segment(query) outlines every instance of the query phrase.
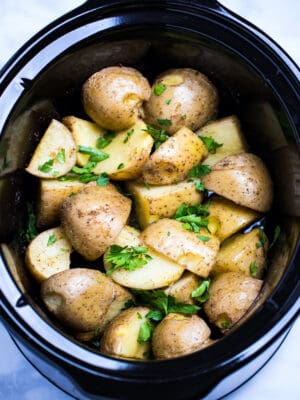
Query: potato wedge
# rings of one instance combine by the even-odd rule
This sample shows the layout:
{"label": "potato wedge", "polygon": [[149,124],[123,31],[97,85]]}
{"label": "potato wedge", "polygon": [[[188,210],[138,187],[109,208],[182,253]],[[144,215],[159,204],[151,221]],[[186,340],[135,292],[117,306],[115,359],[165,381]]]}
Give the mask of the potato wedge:
{"label": "potato wedge", "polygon": [[[116,284],[104,274],[97,270],[82,268],[74,268],[54,275],[43,282],[41,286],[41,297],[48,310],[66,327],[84,340],[90,340],[101,333],[108,321],[109,313],[112,320],[121,310],[129,299],[132,299],[132,295],[125,289]],[[112,313],[113,308],[115,312]]]}
{"label": "potato wedge", "polygon": [[88,260],[94,260],[101,256],[114,241],[117,236],[126,223],[131,209],[131,200],[119,193],[111,183],[106,186],[94,186],[89,184],[79,191],[75,196],[69,197],[63,202],[61,209],[61,225],[66,235],[76,251]]}
{"label": "potato wedge", "polygon": [[37,223],[38,227],[45,227],[52,226],[59,223],[59,219],[60,209],[62,204],[65,199],[72,195],[76,193],[83,188],[84,184],[78,181],[61,181],[53,179],[41,179],[39,183],[39,191],[37,205]]}
{"label": "potato wedge", "polygon": [[196,315],[188,316],[176,313],[170,313],[158,324],[154,331],[152,342],[153,353],[156,359],[167,359],[177,357],[194,352],[203,348],[210,344],[209,335],[210,337],[211,332],[205,321]]}
{"label": "potato wedge", "polygon": [[219,222],[215,235],[222,241],[226,239],[232,235],[245,227],[259,218],[260,214],[248,208],[240,206],[222,197],[215,196],[209,200],[209,205],[208,210],[211,217],[217,218]]}
{"label": "potato wedge", "polygon": [[208,153],[206,148],[202,142],[190,129],[183,127],[176,132],[173,136],[163,143],[160,146],[150,157],[144,166],[142,175],[143,181],[149,184],[160,185],[166,185],[181,182],[187,177],[189,172],[192,167],[200,163],[201,161]]}
{"label": "potato wedge", "polygon": [[240,123],[236,116],[230,116],[215,121],[201,127],[196,133],[200,136],[211,137],[218,143],[223,145],[217,148],[215,154],[209,153],[205,160],[205,164],[211,166],[215,164],[222,159],[230,155],[242,153],[247,152],[248,148],[245,138],[241,130]]}
{"label": "potato wedge", "polygon": [[[140,237],[145,244],[160,253],[173,260],[188,270],[202,277],[207,278],[216,259],[219,248],[219,240],[214,236],[208,233],[207,231],[196,234],[183,228],[182,223],[175,220],[165,218],[151,224],[143,231]],[[198,237],[202,235],[210,239],[204,242]]]}
{"label": "potato wedge", "polygon": [[197,190],[194,182],[184,181],[177,184],[158,186],[146,186],[142,181],[136,180],[138,181],[130,181],[126,183],[126,190],[133,195],[137,219],[142,229],[146,228],[148,225],[162,217],[170,217],[174,215],[179,206],[183,203],[188,206],[197,204],[202,202],[203,198],[203,193]]}
{"label": "potato wedge", "polygon": [[25,261],[28,268],[33,277],[39,282],[43,281],[55,274],[70,268],[70,257],[72,250],[72,246],[65,236],[63,231],[59,226],[45,231],[41,233],[34,239],[30,243],[26,250]]}
{"label": "potato wedge", "polygon": [[100,350],[103,354],[125,358],[140,359],[144,360],[150,357],[149,356],[151,346],[150,341],[142,341],[140,335],[141,329],[144,324],[151,324],[146,316],[150,309],[143,307],[134,307],[122,312],[112,320],[105,330],[101,339]]}
{"label": "potato wedge", "polygon": [[211,172],[203,177],[202,181],[206,189],[210,190],[238,204],[260,212],[265,212],[269,210],[272,204],[273,196],[273,186],[271,178],[265,165],[261,159],[255,155],[250,153],[243,153],[232,155],[225,158],[220,161],[212,167]]}
{"label": "potato wedge", "polygon": [[190,304],[195,304],[191,296],[192,291],[196,289],[199,285],[201,279],[196,275],[186,270],[182,277],[177,281],[164,290],[165,293],[174,297],[178,302]]}
{"label": "potato wedge", "polygon": [[[168,258],[157,252],[151,249],[148,249],[148,254],[153,258],[148,263],[141,268],[131,271],[120,269],[113,272],[111,277],[114,281],[123,286],[135,289],[140,289],[149,290],[161,288],[169,285],[178,280],[181,276],[184,270],[184,268]],[[129,226],[125,226],[113,243],[122,246],[143,246],[143,244],[139,238],[140,232],[134,228]],[[106,262],[104,254],[104,266],[106,271],[111,267],[110,263]]]}
{"label": "potato wedge", "polygon": [[38,177],[43,178],[54,179],[63,175],[70,171],[76,162],[76,147],[71,133],[62,123],[54,119],[53,119],[47,129],[35,150],[29,164],[26,169],[27,172]]}
{"label": "potato wedge", "polygon": [[247,276],[252,276],[256,278],[261,278],[265,264],[266,258],[266,251],[267,243],[262,246],[261,239],[260,229],[256,228],[248,233],[242,234],[236,234],[224,242],[221,246],[217,256],[216,261],[211,272],[214,275],[229,271],[242,273]]}
{"label": "potato wedge", "polygon": [[227,272],[219,275],[214,278],[210,286],[210,296],[208,300],[204,305],[204,310],[210,321],[221,329],[222,332],[225,332],[241,319],[253,303],[258,295],[262,286],[263,281],[234,272]]}

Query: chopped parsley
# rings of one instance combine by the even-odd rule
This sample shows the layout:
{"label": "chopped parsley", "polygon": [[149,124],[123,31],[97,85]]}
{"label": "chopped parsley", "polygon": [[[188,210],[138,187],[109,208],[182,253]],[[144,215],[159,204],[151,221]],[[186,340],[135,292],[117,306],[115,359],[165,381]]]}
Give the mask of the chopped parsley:
{"label": "chopped parsley", "polygon": [[172,126],[172,121],[168,119],[157,119],[158,124],[164,126]]}
{"label": "chopped parsley", "polygon": [[259,231],[259,240],[256,244],[256,247],[259,248],[263,247],[267,247],[268,243],[268,239],[263,229],[260,228]]}
{"label": "chopped parsley", "polygon": [[191,178],[200,178],[210,173],[211,171],[210,167],[208,165],[200,164],[192,168],[189,172],[188,177]]}
{"label": "chopped parsley", "polygon": [[200,181],[195,181],[194,184],[195,182],[195,186],[198,191],[205,191],[205,188],[202,182]]}
{"label": "chopped parsley", "polygon": [[83,154],[89,155],[89,162],[93,163],[97,163],[109,158],[109,154],[106,153],[100,150],[98,150],[92,147],[90,147],[79,145],[78,147],[78,151]]}
{"label": "chopped parsley", "polygon": [[218,148],[223,146],[224,145],[217,142],[211,137],[203,136],[199,136],[200,140],[201,139],[205,146],[209,153],[210,152],[211,154],[215,154],[217,149]]}
{"label": "chopped parsley", "polygon": [[137,341],[140,343],[147,342],[151,340],[152,335],[153,331],[153,327],[150,321],[144,321],[140,326],[138,337]]}
{"label": "chopped parsley", "polygon": [[107,185],[109,181],[109,177],[107,173],[105,172],[102,173],[98,176],[96,176],[97,180],[96,178],[96,185],[99,186],[105,186]]}
{"label": "chopped parsley", "polygon": [[170,104],[172,100],[171,99],[167,99],[165,103],[168,105],[170,105]]}
{"label": "chopped parsley", "polygon": [[197,302],[202,303],[206,302],[209,298],[209,289],[211,281],[211,279],[207,278],[209,279],[204,279],[201,283],[196,289],[192,291],[191,296],[191,297],[197,301]]}
{"label": "chopped parsley", "polygon": [[108,146],[116,136],[116,133],[112,131],[108,131],[106,135],[104,136],[100,136],[97,140],[96,146],[98,149],[102,149]]}
{"label": "chopped parsley", "polygon": [[164,142],[169,139],[169,137],[166,133],[164,129],[156,129],[149,125],[147,125],[147,127],[146,131],[151,135],[155,142],[155,150]]}
{"label": "chopped parsley", "polygon": [[185,204],[181,204],[177,210],[173,218],[178,221],[183,223],[183,228],[190,230],[198,234],[201,230],[201,228],[208,228],[208,219],[206,218],[209,214],[208,208],[210,203],[207,203],[204,207],[200,204],[192,206],[186,206]]}
{"label": "chopped parsley", "polygon": [[78,178],[77,174],[68,174],[63,176],[62,176],[57,179],[60,181],[64,181],[69,182],[78,180]]}
{"label": "chopped parsley", "polygon": [[63,148],[57,153],[56,158],[56,160],[61,164],[65,163],[66,162],[66,158],[65,149]]}
{"label": "chopped parsley", "polygon": [[197,238],[203,242],[208,242],[210,239],[210,237],[202,235],[198,235]]}
{"label": "chopped parsley", "polygon": [[119,170],[124,168],[125,167],[124,163],[120,163],[117,168]]}
{"label": "chopped parsley", "polygon": [[230,321],[226,320],[222,321],[220,324],[221,328],[225,329],[229,329],[231,326],[231,325]]}
{"label": "chopped parsley", "polygon": [[42,172],[47,173],[51,171],[53,167],[54,161],[54,159],[50,159],[43,164],[39,165],[38,170]]}
{"label": "chopped parsley", "polygon": [[55,234],[51,234],[48,239],[47,244],[47,246],[51,246],[52,245],[58,240]]}
{"label": "chopped parsley", "polygon": [[157,84],[154,86],[154,90],[153,90],[155,95],[158,96],[159,96],[166,90],[167,86],[164,84]]}
{"label": "chopped parsley", "polygon": [[52,175],[53,177],[57,177],[59,174],[60,173],[56,170],[54,171],[53,171]]}
{"label": "chopped parsley", "polygon": [[275,229],[273,238],[271,244],[269,245],[269,249],[270,249],[274,246],[277,241],[279,237],[281,232],[281,228],[277,225]]}
{"label": "chopped parsley", "polygon": [[150,187],[149,183],[145,182],[145,186],[147,190],[150,190],[151,186]]}
{"label": "chopped parsley", "polygon": [[29,242],[35,238],[38,234],[36,226],[36,216],[34,212],[33,204],[28,202],[26,205],[27,217],[27,228],[25,232],[25,238],[27,242]]}
{"label": "chopped parsley", "polygon": [[133,271],[146,265],[152,258],[148,253],[147,255],[148,250],[146,247],[140,246],[127,246],[123,247],[118,245],[112,245],[109,251],[105,257],[105,261],[111,263],[112,265],[106,273],[109,277],[113,272],[119,269],[125,269],[123,270]]}
{"label": "chopped parsley", "polygon": [[251,276],[255,278],[257,276],[258,268],[258,267],[255,261],[253,261],[252,263],[251,261],[249,268]]}
{"label": "chopped parsley", "polygon": [[184,114],[180,117],[184,120],[188,117],[186,116],[188,115]]}
{"label": "chopped parsley", "polygon": [[123,143],[127,143],[129,139],[133,134],[134,133],[134,129],[133,128],[127,132],[127,135],[123,141]]}

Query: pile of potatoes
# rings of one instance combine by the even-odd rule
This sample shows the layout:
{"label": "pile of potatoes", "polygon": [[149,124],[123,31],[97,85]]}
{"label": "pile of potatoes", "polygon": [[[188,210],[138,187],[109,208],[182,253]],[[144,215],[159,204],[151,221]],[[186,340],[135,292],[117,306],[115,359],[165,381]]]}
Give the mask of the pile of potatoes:
{"label": "pile of potatoes", "polygon": [[[208,78],[198,71],[187,68],[167,70],[157,77],[151,87],[147,79],[136,69],[122,66],[112,66],[96,72],[84,84],[82,90],[82,104],[88,119],[82,119],[75,116],[64,116],[61,121],[52,120],[34,152],[25,171],[39,179],[39,190],[37,202],[37,225],[40,232],[29,244],[26,251],[25,262],[32,276],[40,285],[41,298],[50,314],[71,334],[79,340],[89,342],[99,339],[99,352],[113,357],[145,360],[151,358],[163,359],[176,357],[199,350],[213,343],[210,326],[215,325],[225,334],[242,318],[260,293],[268,241],[262,229],[255,227],[243,232],[271,208],[273,193],[271,178],[262,160],[249,151],[237,117],[231,116],[216,120],[218,108],[218,92]],[[199,310],[201,305],[194,294],[204,282],[208,290],[201,312],[166,311],[164,318],[150,318],[154,310],[150,304],[138,304],[135,291],[150,291],[180,304],[199,306],[194,309]],[[108,255],[117,245],[119,249],[145,248],[148,256],[142,267],[130,270],[121,267],[112,270]],[[205,225],[191,230],[188,218],[174,218],[180,208],[200,205],[206,210]],[[71,265],[71,252],[78,252],[86,262],[86,269]],[[219,146],[211,151],[205,144],[205,138],[213,139]],[[194,172],[204,167],[207,171],[201,175]],[[142,335],[146,327],[151,334]]]}

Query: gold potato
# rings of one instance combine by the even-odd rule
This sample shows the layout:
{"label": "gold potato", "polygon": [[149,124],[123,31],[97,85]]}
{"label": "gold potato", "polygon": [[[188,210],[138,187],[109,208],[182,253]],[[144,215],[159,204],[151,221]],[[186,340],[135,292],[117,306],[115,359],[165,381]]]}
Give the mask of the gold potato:
{"label": "gold potato", "polygon": [[222,244],[218,253],[216,261],[211,272],[214,275],[229,271],[242,273],[247,276],[252,276],[258,278],[262,277],[266,259],[266,245],[260,245],[261,239],[260,230],[257,227],[248,233],[242,234],[236,234],[227,240]]}
{"label": "gold potato", "polygon": [[126,190],[133,195],[135,208],[135,214],[142,229],[146,228],[149,224],[156,221],[162,217],[172,217],[183,202],[186,206],[195,205],[201,203],[203,199],[203,193],[196,189],[195,182],[187,181],[179,182],[178,184],[157,186],[146,186],[142,181],[137,180],[135,181],[130,181],[126,183]]}
{"label": "gold potato", "polygon": [[146,78],[140,72],[133,68],[120,66],[115,66],[102,69],[90,76],[83,86],[82,91],[82,101],[85,111],[90,118],[102,127],[106,129],[120,131],[128,128],[135,124],[138,116],[140,107],[144,101],[149,99],[151,90],[150,86]]}
{"label": "gold potato", "polygon": [[126,223],[131,209],[131,200],[119,193],[111,183],[106,186],[86,186],[74,196],[67,198],[63,203],[61,209],[61,225],[67,237],[70,241],[76,251],[88,260],[94,260],[101,256],[114,241],[117,236]]}
{"label": "gold potato", "polygon": [[42,232],[31,241],[26,250],[25,261],[28,268],[33,277],[39,282],[41,282],[53,275],[59,272],[66,270],[70,268],[70,257],[72,250],[72,246],[65,236],[61,228],[57,227]]}
{"label": "gold potato", "polygon": [[210,296],[208,300],[204,305],[204,310],[210,321],[217,326],[224,332],[231,328],[236,322],[240,320],[254,302],[260,291],[263,281],[235,272],[227,272],[219,275],[214,278],[210,286]]}
{"label": "gold potato", "polygon": [[87,339],[91,339],[99,334],[104,328],[107,323],[119,313],[120,313],[126,302],[132,298],[131,294],[125,289],[116,284],[102,273],[97,270],[82,268],[73,268],[54,275],[42,282],[41,289],[41,297],[48,310],[67,328],[80,336],[85,334]]}
{"label": "gold potato", "polygon": [[[165,218],[157,221],[147,227],[142,233],[140,237],[145,244],[160,253],[173,260],[188,270],[202,277],[206,278],[209,274],[216,259],[219,248],[219,241],[216,237],[205,231],[196,234],[183,228],[181,222],[171,219],[167,219]],[[199,239],[199,235],[204,235],[210,239],[205,242]]]}
{"label": "gold potato", "polygon": [[[198,71],[188,68],[169,69],[157,77],[152,86],[151,95],[145,106],[145,119],[149,124],[159,128],[165,129],[169,134],[173,134],[184,126],[194,131],[215,115],[217,111],[218,103],[218,94],[216,89],[210,80],[204,75]],[[161,94],[157,95],[157,87],[161,87],[165,90]],[[159,120],[164,120],[171,121],[167,124],[161,124]]]}
{"label": "gold potato", "polygon": [[200,278],[196,275],[186,270],[183,276],[179,280],[172,284],[164,290],[165,294],[172,296],[180,303],[195,304],[190,294],[198,287],[200,282]]}
{"label": "gold potato", "polygon": [[232,235],[245,227],[259,218],[260,214],[248,208],[240,206],[227,199],[217,196],[215,196],[209,200],[209,205],[208,209],[210,218],[215,217],[218,221],[218,227],[215,234],[221,242],[226,239]]}
{"label": "gold potato", "polygon": [[71,133],[62,123],[54,119],[53,119],[47,129],[36,148],[29,164],[26,169],[27,172],[40,178],[54,179],[63,175],[70,171],[76,162],[76,147]]}
{"label": "gold potato", "polygon": [[59,223],[60,208],[64,200],[70,196],[75,194],[84,187],[84,183],[77,181],[62,181],[53,179],[40,179],[39,184],[39,190],[37,204],[37,223],[38,227],[46,227],[54,225]]}
{"label": "gold potato", "polygon": [[232,155],[225,158],[220,161],[211,168],[211,172],[203,177],[202,181],[206,189],[210,190],[238,204],[260,212],[266,212],[271,208],[273,197],[273,187],[271,178],[265,165],[261,159],[255,155],[250,153],[242,153],[240,154]]}
{"label": "gold potato", "polygon": [[174,313],[169,313],[158,325],[153,332],[152,345],[153,353],[156,359],[166,359],[173,358],[192,353],[205,347],[211,343],[210,339],[209,339],[211,331],[203,319],[195,315],[190,316]]}
{"label": "gold potato", "polygon": [[[148,254],[153,258],[148,263],[141,268],[131,271],[123,269],[118,269],[112,273],[111,277],[114,281],[123,286],[135,289],[151,290],[161,288],[169,285],[178,280],[181,276],[184,270],[184,268],[168,258],[152,249],[148,249]],[[143,246],[143,244],[139,237],[140,236],[140,232],[134,228],[129,226],[125,226],[113,243],[123,247],[128,246]],[[111,264],[107,262],[104,254],[104,267],[107,272],[111,266]]]}
{"label": "gold potato", "polygon": [[190,169],[200,163],[203,158],[207,155],[207,151],[204,145],[197,135],[193,133],[190,129],[184,127],[179,130],[159,147],[150,157],[143,167],[142,179],[148,184],[161,185],[166,185],[181,182],[188,176]]}
{"label": "gold potato", "polygon": [[122,358],[128,358],[146,360],[149,356],[151,346],[150,341],[143,341],[139,340],[139,335],[142,325],[146,323],[151,324],[146,317],[150,309],[143,307],[134,307],[122,312],[109,323],[103,334],[100,346],[100,351],[104,354],[111,356],[116,356]]}
{"label": "gold potato", "polygon": [[196,133],[200,136],[210,137],[223,146],[217,148],[215,154],[209,153],[205,160],[205,164],[211,166],[217,163],[217,162],[230,155],[242,153],[247,152],[248,148],[245,138],[241,130],[240,123],[236,116],[230,116],[209,123],[201,127]]}

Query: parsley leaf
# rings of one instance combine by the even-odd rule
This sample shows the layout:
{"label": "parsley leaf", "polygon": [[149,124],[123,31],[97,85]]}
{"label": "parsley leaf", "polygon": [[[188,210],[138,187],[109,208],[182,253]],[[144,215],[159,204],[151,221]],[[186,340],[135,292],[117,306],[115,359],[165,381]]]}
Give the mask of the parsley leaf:
{"label": "parsley leaf", "polygon": [[140,326],[138,337],[137,341],[140,343],[147,342],[151,340],[152,335],[153,331],[153,327],[150,321],[144,321]]}
{"label": "parsley leaf", "polygon": [[146,131],[151,135],[155,142],[155,150],[164,142],[168,139],[169,139],[169,137],[166,133],[164,129],[156,129],[149,125],[147,125],[147,127]]}
{"label": "parsley leaf", "polygon": [[173,218],[180,222],[182,222],[185,229],[190,230],[196,233],[199,233],[203,227],[206,228],[208,227],[208,219],[206,218],[209,214],[209,211],[206,209],[209,207],[209,203],[204,206],[200,204],[192,206],[186,206],[185,204],[181,204],[177,210]]}
{"label": "parsley leaf", "polygon": [[154,87],[154,93],[156,96],[160,96],[166,89],[168,87],[164,84],[156,84]]}
{"label": "parsley leaf", "polygon": [[119,170],[124,168],[125,167],[124,163],[120,163],[117,168]]}
{"label": "parsley leaf", "polygon": [[172,121],[168,119],[157,119],[158,124],[164,126],[170,126],[172,125]]}
{"label": "parsley leaf", "polygon": [[97,140],[96,146],[98,149],[102,149],[108,146],[116,136],[116,133],[112,131],[108,131],[106,135],[104,136],[100,136]]}
{"label": "parsley leaf", "polygon": [[255,278],[257,276],[258,268],[258,267],[255,261],[254,261],[252,262],[251,262],[249,267],[251,276]]}
{"label": "parsley leaf", "polygon": [[170,104],[172,100],[173,99],[167,99],[165,103],[168,105],[170,105]]}
{"label": "parsley leaf", "polygon": [[133,271],[146,265],[152,258],[149,254],[147,254],[148,248],[141,246],[127,246],[123,247],[118,245],[112,245],[109,251],[105,257],[105,261],[111,263],[112,265],[106,273],[107,276],[109,276],[115,271],[119,269],[124,269],[129,271]]}
{"label": "parsley leaf", "polygon": [[109,154],[106,153],[100,150],[98,150],[92,147],[90,147],[79,145],[78,147],[78,151],[83,154],[89,155],[89,162],[93,163],[97,163],[109,158]]}
{"label": "parsley leaf", "polygon": [[146,315],[146,317],[152,320],[158,322],[156,321],[161,321],[163,318],[162,312],[158,310],[153,310],[149,311]]}
{"label": "parsley leaf", "polygon": [[75,174],[68,174],[63,176],[62,176],[57,179],[60,181],[64,181],[68,182],[68,181],[72,182],[70,181],[74,181],[78,180],[78,176]]}
{"label": "parsley leaf", "polygon": [[202,303],[206,302],[209,298],[209,289],[211,281],[211,279],[207,278],[209,279],[204,279],[201,283],[196,289],[192,291],[191,296],[193,298],[197,301],[201,303]]}
{"label": "parsley leaf", "polygon": [[263,247],[267,247],[268,243],[268,239],[263,229],[260,228],[259,231],[259,240],[256,244],[257,249],[258,248]]}
{"label": "parsley leaf", "polygon": [[211,171],[210,167],[208,165],[200,164],[192,168],[189,172],[188,176],[191,178],[200,178],[210,173]]}
{"label": "parsley leaf", "polygon": [[215,154],[217,149],[218,148],[223,146],[224,145],[217,142],[211,137],[203,136],[199,136],[199,137],[202,141],[204,144],[206,148],[210,153]]}
{"label": "parsley leaf", "polygon": [[202,241],[204,242],[208,242],[210,239],[210,237],[202,235],[198,235],[197,238]]}
{"label": "parsley leaf", "polygon": [[56,156],[56,160],[61,164],[65,163],[66,159],[65,150],[63,147],[57,154]]}
{"label": "parsley leaf", "polygon": [[195,181],[195,186],[198,191],[205,191],[205,188],[202,182],[198,181]]}
{"label": "parsley leaf", "polygon": [[109,177],[107,173],[104,172],[102,173],[97,177],[96,175],[96,185],[99,186],[105,186],[107,185],[109,181]]}
{"label": "parsley leaf", "polygon": [[281,228],[277,225],[275,229],[273,238],[271,244],[269,245],[269,249],[271,249],[275,244],[279,237],[281,232]]}
{"label": "parsley leaf", "polygon": [[25,232],[25,239],[29,242],[35,238],[38,234],[36,226],[36,218],[33,207],[33,204],[28,202],[26,205],[27,217],[27,228]]}
{"label": "parsley leaf", "polygon": [[57,240],[57,238],[55,234],[51,234],[48,239],[47,244],[47,246],[50,246],[54,244]]}
{"label": "parsley leaf", "polygon": [[76,174],[80,175],[84,174],[89,173],[96,167],[96,162],[88,162],[88,163],[83,166],[84,167],[79,167],[75,166],[72,168],[72,172]]}
{"label": "parsley leaf", "polygon": [[134,133],[134,129],[133,128],[127,132],[127,135],[123,141],[123,143],[127,143],[129,139],[133,134]]}
{"label": "parsley leaf", "polygon": [[184,114],[180,117],[184,120],[188,117],[186,116],[188,115]]}
{"label": "parsley leaf", "polygon": [[54,159],[49,159],[49,160],[44,163],[45,164],[39,165],[38,170],[42,172],[47,173],[51,171],[54,163]]}

